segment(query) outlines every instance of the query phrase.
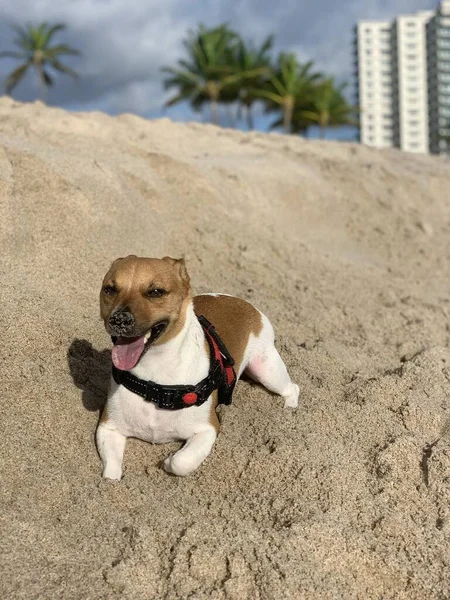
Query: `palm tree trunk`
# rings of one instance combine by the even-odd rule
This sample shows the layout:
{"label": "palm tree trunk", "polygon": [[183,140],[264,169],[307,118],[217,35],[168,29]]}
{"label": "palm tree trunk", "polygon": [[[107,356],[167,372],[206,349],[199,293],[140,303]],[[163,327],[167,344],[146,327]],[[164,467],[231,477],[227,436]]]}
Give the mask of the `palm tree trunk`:
{"label": "palm tree trunk", "polygon": [[284,104],[283,109],[283,127],[285,133],[290,134],[292,127],[292,122],[293,110],[294,106],[293,98],[287,97]]}
{"label": "palm tree trunk", "polygon": [[38,76],[40,93],[40,99],[45,105],[46,99],[46,85],[43,74],[42,66],[40,63],[36,62],[35,64]]}
{"label": "palm tree trunk", "polygon": [[229,103],[228,107],[227,105],[228,121],[231,128],[235,128],[236,126],[236,121],[235,117],[233,113],[232,107]]}
{"label": "palm tree trunk", "polygon": [[320,127],[320,139],[325,139],[326,134],[327,126],[329,123],[329,117],[327,112],[321,115],[320,122],[319,121]]}
{"label": "palm tree trunk", "polygon": [[254,124],[252,112],[252,106],[253,105],[249,104],[247,106],[247,125],[249,130],[253,130],[254,128]]}
{"label": "palm tree trunk", "polygon": [[213,124],[218,125],[218,104],[217,99],[212,98],[211,101],[211,116],[212,122]]}

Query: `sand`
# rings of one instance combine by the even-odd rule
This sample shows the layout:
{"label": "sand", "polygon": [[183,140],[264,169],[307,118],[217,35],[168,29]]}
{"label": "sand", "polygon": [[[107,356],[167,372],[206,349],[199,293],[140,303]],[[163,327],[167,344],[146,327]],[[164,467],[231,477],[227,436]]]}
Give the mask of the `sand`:
{"label": "sand", "polygon": [[[207,125],[149,121],[128,115],[112,118],[99,113],[73,114],[36,104],[24,105],[0,99],[1,357],[1,597],[19,599],[326,599],[450,599],[450,450],[449,446],[450,380],[449,276],[450,272],[450,162],[444,159],[273,134],[236,132]],[[146,256],[185,256],[195,292],[219,291],[247,298],[271,318],[277,333],[277,345],[302,395],[297,412],[282,410],[282,400],[249,381],[239,382],[232,406],[220,408],[221,432],[211,455],[196,473],[184,479],[166,475],[159,464],[178,444],[154,446],[132,439],[126,447],[124,479],[119,483],[102,481],[93,437],[109,379],[110,343],[99,317],[98,296],[101,280],[112,259],[131,253]]]}

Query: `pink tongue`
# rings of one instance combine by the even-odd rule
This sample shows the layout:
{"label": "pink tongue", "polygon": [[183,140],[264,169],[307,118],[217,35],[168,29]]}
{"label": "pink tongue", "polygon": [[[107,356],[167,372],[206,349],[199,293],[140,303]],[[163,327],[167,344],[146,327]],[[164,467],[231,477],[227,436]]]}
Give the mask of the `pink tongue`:
{"label": "pink tongue", "polygon": [[119,337],[112,351],[112,361],[117,368],[121,370],[130,370],[136,365],[144,349],[145,342],[144,341],[144,336],[136,338],[129,338]]}

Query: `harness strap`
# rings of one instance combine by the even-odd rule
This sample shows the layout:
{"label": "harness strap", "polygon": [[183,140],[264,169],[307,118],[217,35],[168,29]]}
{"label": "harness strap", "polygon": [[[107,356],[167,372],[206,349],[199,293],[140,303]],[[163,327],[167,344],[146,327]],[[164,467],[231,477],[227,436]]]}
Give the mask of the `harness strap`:
{"label": "harness strap", "polygon": [[232,395],[236,382],[236,376],[233,368],[234,362],[214,327],[205,317],[199,315],[198,319],[204,331],[210,350],[210,367],[208,375],[196,385],[161,385],[151,381],[142,380],[128,371],[123,371],[112,365],[112,374],[116,383],[122,385],[129,390],[161,408],[168,410],[176,410],[192,406],[201,406],[210,396],[213,391],[218,389],[218,403],[230,404],[232,400]]}

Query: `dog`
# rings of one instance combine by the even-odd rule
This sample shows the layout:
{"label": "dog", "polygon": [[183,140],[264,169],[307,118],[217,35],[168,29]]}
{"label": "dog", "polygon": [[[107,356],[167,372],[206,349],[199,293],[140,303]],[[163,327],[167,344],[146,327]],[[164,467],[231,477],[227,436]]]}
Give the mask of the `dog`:
{"label": "dog", "polygon": [[112,337],[115,344],[112,350],[113,374],[107,400],[96,431],[96,443],[103,467],[102,477],[114,480],[121,480],[123,457],[127,437],[134,437],[153,443],[185,441],[184,447],[163,460],[163,468],[170,474],[185,476],[196,470],[210,453],[219,431],[216,407],[219,400],[229,404],[234,383],[244,372],[269,390],[283,397],[285,407],[296,408],[298,404],[299,388],[289,377],[286,367],[274,345],[274,331],[267,317],[245,300],[224,294],[204,294],[192,297],[189,276],[183,259],[161,258],[144,258],[131,255],[113,262],[104,278],[100,294],[100,311],[106,330]]}

